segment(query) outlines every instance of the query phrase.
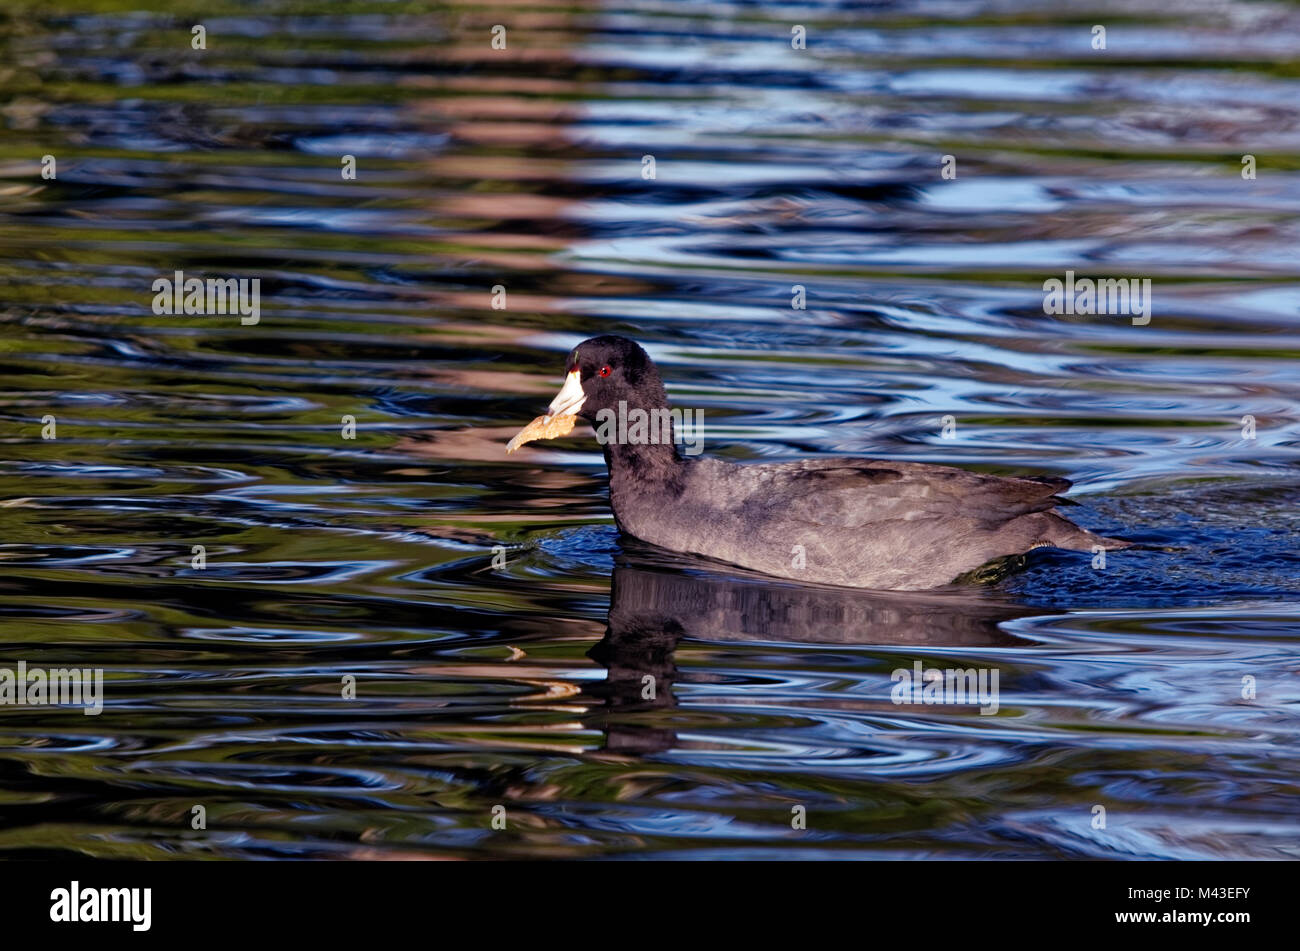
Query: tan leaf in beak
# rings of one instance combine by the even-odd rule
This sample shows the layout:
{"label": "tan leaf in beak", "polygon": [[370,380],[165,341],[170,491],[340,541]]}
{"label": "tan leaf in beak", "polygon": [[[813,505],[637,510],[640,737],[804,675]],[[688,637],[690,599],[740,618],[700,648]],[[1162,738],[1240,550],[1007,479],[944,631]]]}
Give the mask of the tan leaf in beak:
{"label": "tan leaf in beak", "polygon": [[536,440],[557,438],[568,434],[575,428],[577,415],[544,415],[534,419],[508,442],[506,449],[507,453],[512,453],[526,443]]}

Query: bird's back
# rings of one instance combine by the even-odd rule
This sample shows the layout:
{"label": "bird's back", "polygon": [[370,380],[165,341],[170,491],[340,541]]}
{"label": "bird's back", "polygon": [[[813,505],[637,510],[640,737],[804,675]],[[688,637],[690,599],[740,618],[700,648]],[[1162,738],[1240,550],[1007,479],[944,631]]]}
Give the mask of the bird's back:
{"label": "bird's back", "polygon": [[688,460],[677,485],[656,488],[611,483],[611,501],[621,529],[655,545],[694,553],[780,577],[851,587],[909,590],[941,586],[994,560],[1044,546],[1080,549],[1123,545],[1082,530],[1052,510],[1071,483],[1063,479],[1003,478],[937,465],[856,459],[816,459],[780,464],[736,464],[708,458]]}

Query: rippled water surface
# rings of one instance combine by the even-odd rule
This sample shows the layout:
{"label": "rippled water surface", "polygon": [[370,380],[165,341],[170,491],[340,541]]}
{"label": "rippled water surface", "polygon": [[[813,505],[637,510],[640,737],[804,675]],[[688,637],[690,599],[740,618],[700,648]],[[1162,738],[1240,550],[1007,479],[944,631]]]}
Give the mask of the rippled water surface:
{"label": "rippled water surface", "polygon": [[[0,665],[103,667],[106,700],[100,717],[50,707],[0,707],[0,846],[8,856],[190,857],[1298,857],[1300,522],[1300,7],[1281,3],[669,3],[396,4],[200,3],[149,14],[127,2],[16,2],[0,14],[0,565]],[[675,402],[705,411],[707,452],[742,460],[858,454],[1072,478],[1076,521],[1141,543],[1094,569],[1087,553],[1038,552],[1000,585],[908,596],[793,587],[620,542],[608,512],[603,462],[589,430],[506,457],[503,443],[554,394],[568,347],[599,331],[635,336],[659,362]],[[151,283],[174,272],[261,279],[261,321],[153,315]],[[1041,284],[1066,272],[1153,280],[1153,320],[1045,316]],[[1000,709],[891,703],[891,671],[915,663],[999,671]],[[190,48],[193,23],[207,26],[207,50]],[[793,24],[807,28],[807,50],[790,49]],[[1092,25],[1107,25],[1107,50],[1092,49]],[[493,25],[507,26],[507,49],[490,47]]]}

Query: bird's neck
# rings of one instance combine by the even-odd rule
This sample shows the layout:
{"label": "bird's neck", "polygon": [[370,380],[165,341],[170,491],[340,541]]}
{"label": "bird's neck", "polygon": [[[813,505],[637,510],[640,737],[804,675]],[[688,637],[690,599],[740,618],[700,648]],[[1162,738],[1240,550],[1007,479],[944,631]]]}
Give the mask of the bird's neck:
{"label": "bird's neck", "polygon": [[664,402],[657,406],[631,405],[626,401],[620,401],[617,406],[601,409],[592,421],[597,440],[601,444],[612,478],[615,474],[659,481],[673,477],[682,465],[682,459],[676,447],[676,428],[672,412]]}
{"label": "bird's neck", "polygon": [[685,480],[686,464],[676,447],[673,423],[665,408],[662,412],[635,416],[626,412],[611,416],[602,413],[596,424],[597,437],[602,446],[609,473],[610,504],[619,529],[639,537],[644,537],[644,526],[639,523],[645,516],[647,499],[668,504],[681,493]]}
{"label": "bird's neck", "polygon": [[685,483],[687,464],[676,447],[674,422],[664,400],[657,408],[629,407],[623,402],[615,409],[600,411],[593,423],[598,441],[602,447],[609,473],[610,501],[616,523],[623,532],[645,538],[647,511],[655,511],[655,505],[670,504],[681,492]]}
{"label": "bird's neck", "polygon": [[602,445],[613,488],[615,483],[638,483],[673,489],[683,473],[684,461],[673,442],[652,444],[608,442]]}

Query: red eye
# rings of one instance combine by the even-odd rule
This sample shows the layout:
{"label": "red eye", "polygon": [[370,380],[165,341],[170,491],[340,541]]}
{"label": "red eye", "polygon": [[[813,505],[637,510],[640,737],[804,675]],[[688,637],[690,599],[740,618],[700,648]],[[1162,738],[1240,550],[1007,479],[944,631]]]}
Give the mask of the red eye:
{"label": "red eye", "polygon": [[601,378],[610,376],[611,371],[611,367],[607,365],[602,366],[598,372],[598,374]]}

